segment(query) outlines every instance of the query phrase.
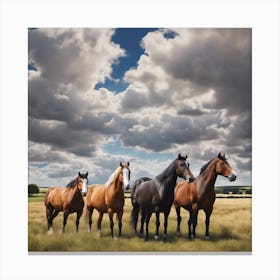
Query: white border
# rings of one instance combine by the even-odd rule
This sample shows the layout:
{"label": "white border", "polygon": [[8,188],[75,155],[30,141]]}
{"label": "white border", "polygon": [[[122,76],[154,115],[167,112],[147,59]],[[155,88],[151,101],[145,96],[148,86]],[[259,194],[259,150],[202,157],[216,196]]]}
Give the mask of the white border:
{"label": "white border", "polygon": [[[6,279],[125,279],[280,279],[279,262],[279,152],[279,1],[273,1],[122,1],[84,1],[26,1],[1,1],[1,8],[1,157],[1,175],[0,196],[1,232],[0,279]],[[111,255],[52,255],[48,256],[28,255],[27,244],[27,201],[26,197],[27,171],[27,27],[184,27],[253,27],[253,255],[147,255],[143,256]]]}

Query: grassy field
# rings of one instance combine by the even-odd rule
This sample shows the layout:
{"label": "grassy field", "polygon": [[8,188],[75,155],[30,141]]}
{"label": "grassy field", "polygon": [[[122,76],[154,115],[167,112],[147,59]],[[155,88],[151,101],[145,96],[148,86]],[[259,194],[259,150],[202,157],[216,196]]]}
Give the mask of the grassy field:
{"label": "grassy field", "polygon": [[[64,252],[126,252],[162,252],[166,251],[171,252],[251,252],[252,248],[251,215],[251,198],[221,198],[216,200],[210,224],[210,232],[211,240],[208,241],[204,239],[205,225],[204,223],[205,219],[204,211],[200,211],[197,228],[197,238],[193,241],[188,240],[187,235],[187,226],[188,212],[182,209],[181,237],[176,237],[176,214],[173,206],[169,217],[168,234],[168,239],[166,243],[162,242],[163,222],[163,215],[161,215],[160,239],[156,241],[152,239],[155,231],[155,218],[153,214],[150,223],[150,240],[146,242],[144,240],[134,236],[130,223],[131,204],[129,199],[126,199],[123,220],[123,237],[112,239],[110,235],[108,214],[104,214],[102,225],[102,237],[98,236],[96,229],[97,212],[95,211],[93,217],[93,229],[92,233],[87,233],[87,225],[85,221],[85,211],[80,220],[80,230],[78,235],[75,234],[75,214],[70,215],[68,221],[65,234],[61,234],[62,222],[62,212],[54,220],[54,235],[47,235],[47,229],[44,204],[41,196],[30,198],[28,206],[28,244],[29,252],[47,251]],[[118,228],[116,221],[114,229],[116,236]]]}

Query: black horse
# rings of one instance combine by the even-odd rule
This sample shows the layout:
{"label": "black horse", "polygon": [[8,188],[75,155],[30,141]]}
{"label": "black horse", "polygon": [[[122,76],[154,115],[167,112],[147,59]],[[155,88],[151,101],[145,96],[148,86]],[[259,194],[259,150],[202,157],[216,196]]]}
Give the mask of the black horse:
{"label": "black horse", "polygon": [[174,188],[176,184],[177,177],[181,177],[191,183],[194,179],[193,175],[189,168],[189,164],[186,160],[188,156],[184,157],[179,154],[177,158],[160,174],[153,179],[145,177],[139,179],[134,182],[131,192],[131,200],[133,208],[131,215],[131,221],[134,228],[135,234],[137,234],[137,228],[138,214],[141,207],[141,223],[140,236],[143,236],[143,230],[145,220],[146,222],[146,231],[145,240],[148,240],[148,226],[151,215],[155,212],[156,214],[156,230],[155,239],[158,239],[158,231],[160,224],[159,218],[160,212],[164,212],[164,233],[163,238],[166,242],[168,218],[174,199]]}

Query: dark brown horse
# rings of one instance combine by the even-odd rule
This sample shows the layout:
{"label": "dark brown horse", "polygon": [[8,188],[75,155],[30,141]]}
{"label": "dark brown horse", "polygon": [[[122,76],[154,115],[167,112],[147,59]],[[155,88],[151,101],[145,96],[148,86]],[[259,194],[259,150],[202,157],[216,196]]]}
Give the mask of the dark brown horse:
{"label": "dark brown horse", "polygon": [[201,168],[200,175],[192,182],[181,182],[176,186],[175,191],[174,203],[177,215],[177,236],[180,236],[180,225],[181,221],[180,210],[181,207],[189,211],[190,215],[189,214],[188,229],[189,239],[193,239],[195,236],[195,228],[196,230],[198,212],[201,208],[205,211],[206,217],[206,229],[205,238],[209,240],[209,229],[210,217],[213,209],[213,205],[216,197],[214,187],[217,176],[220,175],[227,177],[231,181],[235,181],[237,177],[235,172],[232,169],[226,159],[224,154],[219,153],[218,156],[211,160]]}
{"label": "dark brown horse", "polygon": [[93,209],[97,209],[99,212],[99,217],[97,223],[97,228],[99,232],[99,235],[101,235],[101,224],[104,213],[108,213],[110,220],[111,236],[114,237],[113,229],[114,225],[113,218],[113,214],[117,213],[119,229],[119,237],[121,236],[122,224],[122,219],[124,203],[124,188],[128,186],[130,178],[130,174],[129,163],[125,164],[120,163],[120,165],[113,173],[108,180],[106,184],[102,185],[93,185],[89,187],[88,192],[85,199],[86,203],[86,209],[87,213],[86,216],[88,220],[89,226],[89,233],[91,230]]}
{"label": "dark brown horse", "polygon": [[65,233],[65,228],[67,221],[68,215],[75,212],[77,213],[76,224],[76,233],[78,233],[79,221],[83,211],[84,204],[83,195],[85,195],[87,191],[88,179],[88,173],[82,175],[79,171],[78,177],[73,180],[67,184],[66,188],[58,187],[53,187],[49,188],[45,196],[46,215],[47,217],[48,233],[52,235],[53,231],[52,228],[53,220],[58,214],[59,212],[64,211],[64,215],[62,232]]}
{"label": "dark brown horse", "polygon": [[160,224],[159,216],[162,211],[164,214],[164,234],[163,239],[166,240],[167,236],[167,232],[168,218],[172,204],[174,200],[174,188],[176,184],[177,177],[181,177],[190,182],[193,180],[193,176],[189,168],[189,164],[186,160],[187,156],[183,157],[179,154],[177,158],[160,174],[152,180],[146,177],[141,178],[136,181],[132,187],[131,194],[131,200],[133,207],[131,216],[131,220],[135,233],[137,233],[137,228],[138,214],[140,209],[142,210],[141,223],[140,235],[143,236],[143,232],[144,222],[146,222],[146,231],[145,240],[148,240],[148,226],[151,215],[155,212],[156,216],[156,230],[155,239],[158,239],[158,232]]}

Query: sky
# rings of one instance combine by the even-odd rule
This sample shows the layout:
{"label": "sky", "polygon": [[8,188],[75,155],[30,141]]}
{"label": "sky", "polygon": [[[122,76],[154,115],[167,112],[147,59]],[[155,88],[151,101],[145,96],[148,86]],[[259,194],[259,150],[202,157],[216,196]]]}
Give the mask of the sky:
{"label": "sky", "polygon": [[[64,186],[81,171],[89,171],[89,184],[104,183],[118,166],[120,161],[130,163],[132,182],[142,176],[154,177],[163,171],[180,153],[187,156],[191,171],[197,177],[201,167],[220,152],[224,152],[230,164],[238,175],[235,185],[251,185],[252,166],[252,99],[251,71],[252,42],[251,29],[221,28],[217,29],[157,28],[128,28],[114,29],[88,28],[82,29],[48,28],[38,29],[28,30],[28,169],[29,183],[35,183],[40,186]],[[229,179],[219,176],[216,185],[229,185]]]}

